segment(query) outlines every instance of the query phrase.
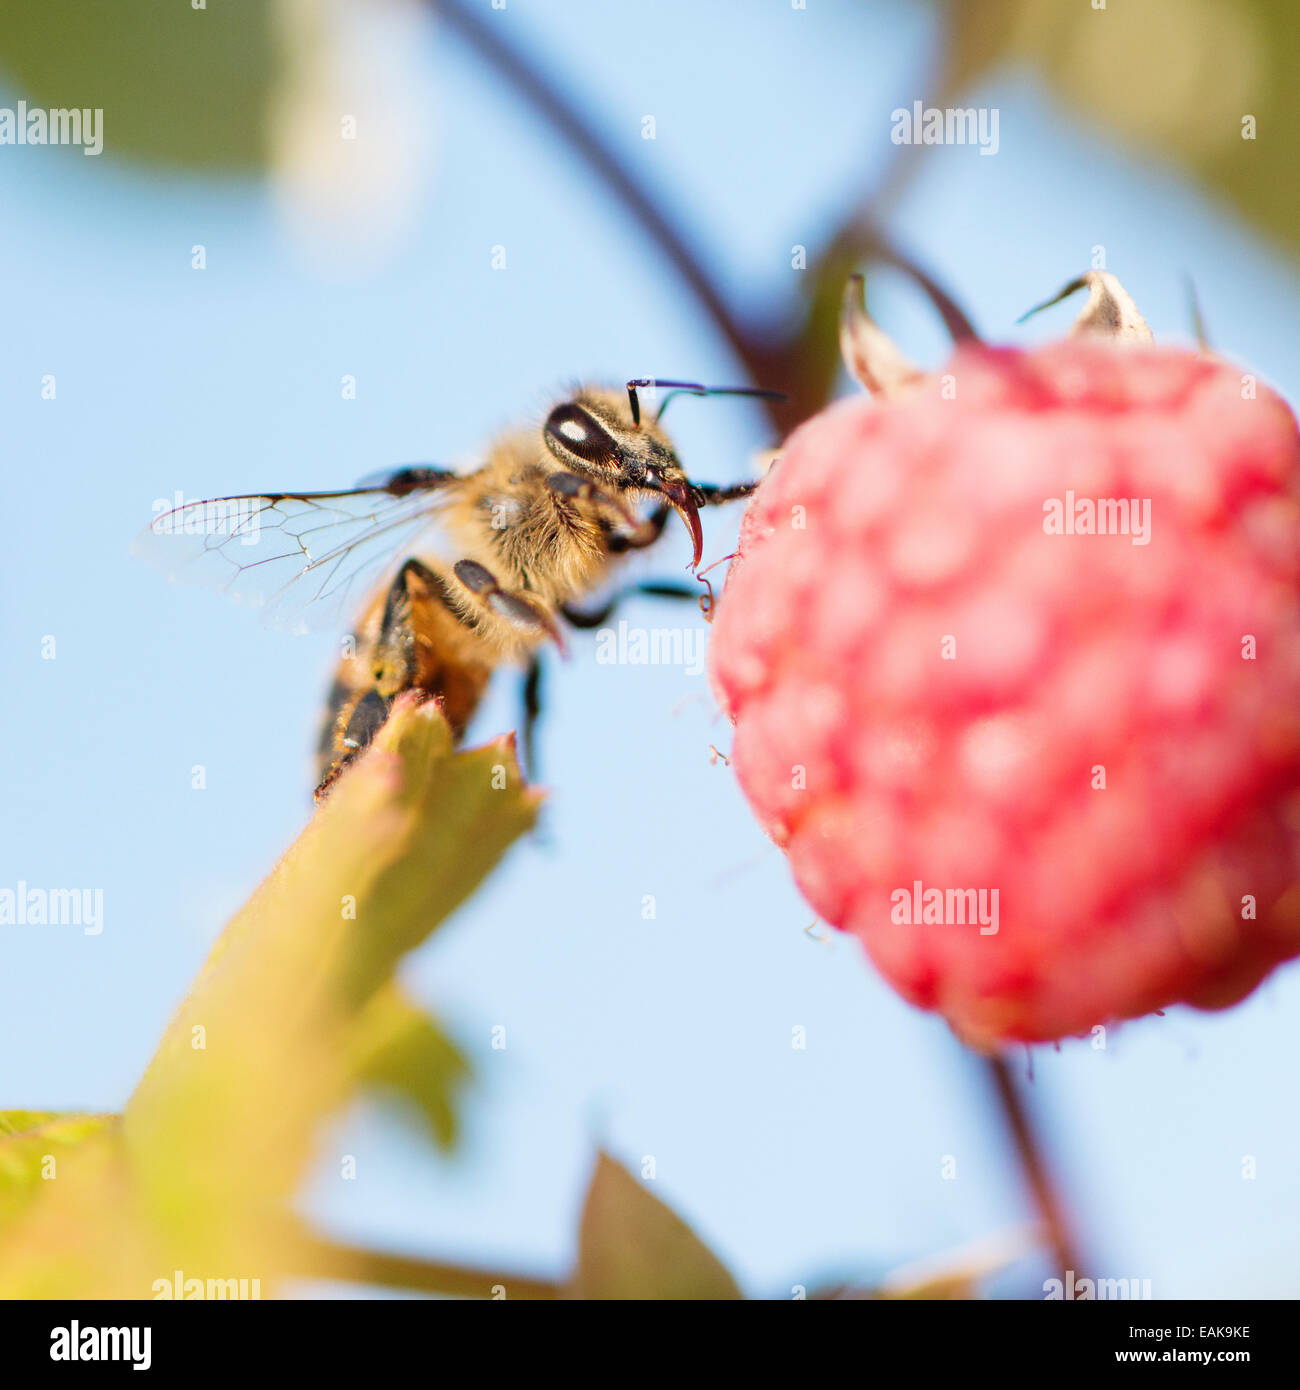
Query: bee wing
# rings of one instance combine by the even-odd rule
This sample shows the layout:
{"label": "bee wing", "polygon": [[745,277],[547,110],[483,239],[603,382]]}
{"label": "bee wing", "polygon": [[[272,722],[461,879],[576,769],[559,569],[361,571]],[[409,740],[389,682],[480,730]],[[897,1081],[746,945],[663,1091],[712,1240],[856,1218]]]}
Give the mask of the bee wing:
{"label": "bee wing", "polygon": [[137,538],[132,551],[164,570],[170,580],[218,589],[239,602],[262,608],[268,625],[298,633],[341,625],[349,605],[358,605],[385,570],[393,566],[430,527],[460,475],[436,468],[410,467],[368,478],[356,489],[327,492],[250,495],[196,501],[160,514]]}

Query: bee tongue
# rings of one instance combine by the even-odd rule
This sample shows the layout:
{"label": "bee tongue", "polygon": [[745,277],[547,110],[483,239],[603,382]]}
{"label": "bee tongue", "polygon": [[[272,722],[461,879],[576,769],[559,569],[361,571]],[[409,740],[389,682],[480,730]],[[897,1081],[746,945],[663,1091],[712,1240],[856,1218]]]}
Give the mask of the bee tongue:
{"label": "bee tongue", "polygon": [[681,482],[670,482],[660,484],[660,489],[668,502],[682,519],[686,526],[690,535],[693,547],[693,557],[690,568],[696,568],[702,558],[703,542],[702,529],[697,505],[689,485]]}

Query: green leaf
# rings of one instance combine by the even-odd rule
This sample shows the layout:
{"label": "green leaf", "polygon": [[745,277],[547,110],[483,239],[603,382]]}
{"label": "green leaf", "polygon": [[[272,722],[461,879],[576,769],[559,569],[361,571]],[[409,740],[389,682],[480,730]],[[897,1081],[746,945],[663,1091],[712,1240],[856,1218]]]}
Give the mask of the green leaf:
{"label": "green leaf", "polygon": [[73,1114],[13,1110],[0,1112],[0,1230],[26,1208],[42,1189],[44,1183],[57,1181],[60,1164],[87,1139],[115,1124],[118,1117],[105,1114]]}
{"label": "green leaf", "polygon": [[704,1300],[738,1299],[743,1296],[729,1272],[675,1213],[653,1196],[617,1162],[602,1151],[599,1155],[581,1218],[578,1263],[570,1291],[573,1297],[585,1299],[681,1299]]}
{"label": "green leaf", "polygon": [[[1294,171],[1300,163],[1300,86],[1294,75],[1300,63],[1300,33],[1293,7],[1266,0],[1134,0],[1096,9],[1087,3],[1061,4],[1059,0],[947,0],[947,47],[945,75],[933,104],[950,106],[985,75],[1014,65],[1036,68],[1047,91],[1124,142],[1180,164],[1293,254],[1300,250],[1300,218],[1296,214]],[[1255,117],[1255,139],[1243,139],[1243,117]]]}
{"label": "green leaf", "polygon": [[364,1085],[395,1093],[413,1105],[427,1123],[438,1145],[445,1149],[453,1146],[457,1133],[454,1105],[456,1093],[471,1073],[467,1061],[430,1016],[413,1004],[396,985],[387,985],[375,995],[358,1016],[351,1039],[354,1073]]}
{"label": "green leaf", "polygon": [[260,0],[210,0],[206,8],[195,10],[187,0],[44,0],[6,5],[0,32],[0,80],[32,108],[102,108],[105,151],[189,167],[254,170],[267,164],[268,115],[279,64],[275,46],[275,6]]}
{"label": "green leaf", "polygon": [[[277,867],[225,930],[123,1113],[117,1144],[45,1191],[0,1247],[0,1296],[149,1297],[153,1280],[179,1269],[189,1278],[260,1278],[267,1297],[286,1270],[309,1276],[312,1245],[292,1215],[292,1200],[316,1150],[325,1119],[349,1098],[360,1082],[358,1038],[385,1036],[404,1062],[430,1058],[430,1043],[390,989],[396,965],[467,897],[535,817],[540,795],[525,788],[509,738],[459,754],[437,704],[402,698],[368,752],[343,778]],[[368,1049],[372,1061],[386,1055],[381,1044]],[[448,1075],[455,1065],[443,1054],[439,1064]]]}

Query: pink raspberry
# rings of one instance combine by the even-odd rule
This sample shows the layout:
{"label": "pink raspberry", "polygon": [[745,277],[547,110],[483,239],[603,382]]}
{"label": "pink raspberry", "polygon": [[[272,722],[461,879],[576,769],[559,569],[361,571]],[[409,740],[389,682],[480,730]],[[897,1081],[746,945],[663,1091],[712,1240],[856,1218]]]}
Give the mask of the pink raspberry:
{"label": "pink raspberry", "polygon": [[799,887],[822,918],[859,936],[880,970],[911,1003],[938,1011],[972,1045],[1053,1039],[1182,1001],[1210,1009],[1237,1001],[1300,945],[1300,442],[1291,410],[1271,391],[1207,355],[1079,336],[1035,352],[962,345],[942,376],[910,376],[892,400],[853,399],[830,407],[795,432],[750,507],[713,628],[712,682],[735,727],[733,766],[762,827],[786,851]]}

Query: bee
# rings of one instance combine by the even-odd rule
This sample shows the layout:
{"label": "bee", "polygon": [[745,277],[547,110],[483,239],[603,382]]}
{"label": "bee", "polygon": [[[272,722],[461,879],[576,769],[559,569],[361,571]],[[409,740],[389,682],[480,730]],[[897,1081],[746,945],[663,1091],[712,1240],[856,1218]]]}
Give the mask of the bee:
{"label": "bee", "polygon": [[[775,391],[634,378],[624,389],[582,388],[550,410],[540,428],[510,430],[491,444],[481,465],[468,473],[425,464],[401,466],[342,491],[261,494],[158,506],[136,549],[164,566],[172,579],[209,584],[238,599],[265,605],[270,623],[300,631],[332,623],[371,586],[331,686],[318,744],[316,799],[323,799],[340,774],[370,745],[399,695],[416,690],[439,702],[457,740],[462,736],[496,669],[510,665],[525,668],[525,762],[535,766],[532,732],[540,707],[540,649],[549,643],[565,652],[564,626],[595,627],[605,621],[618,598],[592,612],[579,605],[603,586],[621,557],[656,543],[674,512],[688,529],[694,571],[703,557],[702,508],[749,497],[757,482],[722,486],[691,481],[660,421],[675,395],[740,395],[780,399]],[[688,585],[643,583],[625,589],[675,598],[699,594]],[[654,418],[643,415],[641,392],[668,388]],[[432,553],[427,542],[435,525],[449,544],[448,559]]]}

